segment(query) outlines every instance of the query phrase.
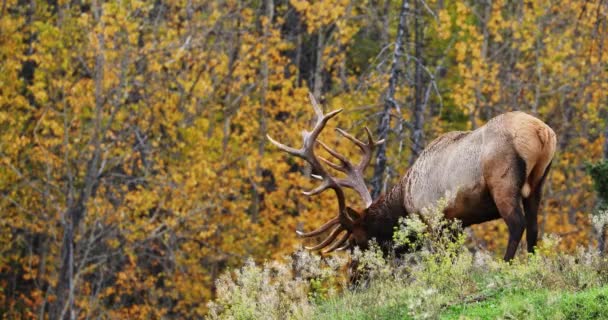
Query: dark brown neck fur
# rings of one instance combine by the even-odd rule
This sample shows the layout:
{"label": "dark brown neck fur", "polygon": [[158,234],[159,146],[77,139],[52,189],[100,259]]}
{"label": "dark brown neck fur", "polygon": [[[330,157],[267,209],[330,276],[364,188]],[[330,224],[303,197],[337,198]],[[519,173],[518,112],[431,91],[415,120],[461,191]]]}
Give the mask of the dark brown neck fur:
{"label": "dark brown neck fur", "polygon": [[369,240],[374,237],[381,246],[384,246],[392,242],[392,239],[395,227],[398,227],[399,217],[405,217],[407,214],[404,204],[403,193],[403,188],[401,182],[392,188],[387,194],[379,196],[370,206],[366,211],[363,218]]}

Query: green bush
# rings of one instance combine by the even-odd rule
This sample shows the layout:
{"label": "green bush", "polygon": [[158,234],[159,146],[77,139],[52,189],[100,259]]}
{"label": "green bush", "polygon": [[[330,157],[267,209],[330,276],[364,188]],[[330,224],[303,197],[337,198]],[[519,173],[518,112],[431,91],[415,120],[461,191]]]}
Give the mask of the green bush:
{"label": "green bush", "polygon": [[608,210],[608,161],[604,160],[606,161],[601,161],[595,164],[586,164],[587,171],[591,176],[593,180],[593,184],[594,188],[597,193],[598,197],[600,198],[599,211]]}

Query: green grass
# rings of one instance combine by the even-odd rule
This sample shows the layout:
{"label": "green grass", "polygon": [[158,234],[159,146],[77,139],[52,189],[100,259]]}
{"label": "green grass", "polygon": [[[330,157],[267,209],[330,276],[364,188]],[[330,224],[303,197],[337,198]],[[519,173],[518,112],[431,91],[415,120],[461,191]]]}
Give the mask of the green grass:
{"label": "green grass", "polygon": [[[444,306],[439,316],[440,319],[571,319],[608,319],[608,286],[604,286],[576,292],[566,292],[543,290],[507,292],[495,292],[489,297],[475,297],[479,301],[459,304],[451,306]],[[338,299],[327,301],[318,308],[314,318],[319,319],[413,319],[409,314],[408,297],[411,293],[407,289],[388,286],[382,286],[384,291],[389,288],[389,292],[379,292],[379,288],[372,288],[343,296]]]}
{"label": "green grass", "polygon": [[404,302],[409,294],[408,290],[397,288],[389,284],[384,284],[379,286],[353,292],[347,292],[340,296],[326,301],[318,307],[313,318],[333,320],[342,319],[409,319],[408,312],[408,306]]}
{"label": "green grass", "polygon": [[486,300],[474,303],[462,304],[450,307],[441,314],[440,319],[525,319],[608,319],[608,286],[576,292],[560,292],[544,290],[516,292],[504,295],[498,295]]}

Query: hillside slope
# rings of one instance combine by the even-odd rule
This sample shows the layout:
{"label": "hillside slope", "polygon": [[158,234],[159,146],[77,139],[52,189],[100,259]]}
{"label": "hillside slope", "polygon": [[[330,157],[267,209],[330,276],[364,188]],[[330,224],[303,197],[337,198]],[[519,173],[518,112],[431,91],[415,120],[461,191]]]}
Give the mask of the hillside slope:
{"label": "hillside slope", "polygon": [[[260,266],[252,262],[231,274],[225,274],[217,283],[217,299],[209,305],[211,318],[232,319],[480,319],[510,318],[515,319],[591,319],[608,318],[608,259],[592,249],[581,248],[571,254],[558,251],[560,238],[546,235],[532,255],[522,250],[512,262],[506,262],[483,250],[472,251],[465,245],[466,239],[457,222],[442,219],[441,202],[430,216],[430,226],[413,216],[403,220],[394,237],[396,245],[410,245],[421,249],[397,258],[385,258],[376,244],[366,251],[355,250],[350,257],[335,255],[326,258],[307,251],[299,251],[283,262],[270,262]],[[353,288],[346,282],[341,266],[345,265],[345,258],[358,259],[360,270],[368,276]]]}

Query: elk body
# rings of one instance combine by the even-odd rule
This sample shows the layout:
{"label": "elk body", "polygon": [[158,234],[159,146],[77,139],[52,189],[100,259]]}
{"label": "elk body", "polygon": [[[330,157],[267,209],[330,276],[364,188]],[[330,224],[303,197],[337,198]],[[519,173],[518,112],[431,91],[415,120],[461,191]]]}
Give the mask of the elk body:
{"label": "elk body", "polygon": [[[310,163],[316,178],[322,180],[321,185],[306,195],[316,194],[332,188],[338,197],[339,214],[314,231],[307,233],[297,233],[303,237],[312,237],[331,230],[327,238],[311,249],[316,250],[328,247],[325,252],[357,246],[365,249],[369,240],[374,239],[382,246],[388,247],[392,242],[393,231],[400,218],[412,213],[421,213],[422,209],[433,205],[448,192],[454,193],[444,211],[446,218],[461,220],[464,227],[475,224],[502,218],[508,226],[509,238],[504,260],[512,260],[526,228],[528,251],[532,252],[537,241],[537,215],[542,195],[542,188],[556,148],[556,139],[553,130],[539,119],[522,112],[509,112],[493,118],[485,125],[473,131],[460,131],[444,134],[430,143],[407,172],[391,190],[373,201],[363,179],[363,172],[371,160],[374,147],[383,141],[373,141],[370,131],[366,128],[367,142],[363,142],[339,129],[339,133],[354,143],[364,153],[361,162],[354,166],[343,156],[316,139],[329,120],[342,110],[337,110],[324,115],[312,96],[311,100],[317,116],[317,121],[313,131],[303,131],[303,148],[295,149],[282,144],[269,137],[270,141],[284,151],[304,159]],[[345,204],[343,187],[351,188],[359,193],[365,205],[364,210],[356,211]],[[315,155],[314,147],[317,143],[338,160],[339,164]],[[322,163],[346,174],[346,178],[338,178],[329,174]]]}

